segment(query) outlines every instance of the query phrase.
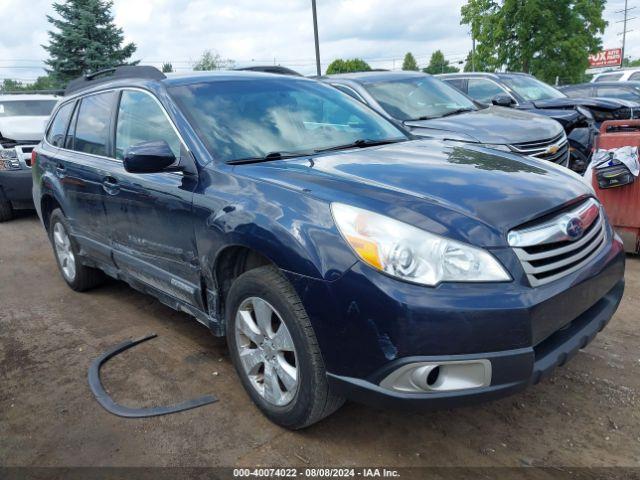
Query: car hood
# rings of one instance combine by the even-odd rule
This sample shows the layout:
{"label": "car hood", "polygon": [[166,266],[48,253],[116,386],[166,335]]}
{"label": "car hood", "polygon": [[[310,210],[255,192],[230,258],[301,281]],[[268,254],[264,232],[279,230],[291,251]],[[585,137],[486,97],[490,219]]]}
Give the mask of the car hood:
{"label": "car hood", "polygon": [[5,138],[17,141],[32,141],[39,142],[43,137],[46,124],[49,118],[48,116],[15,116],[13,117],[0,117],[0,134]]}
{"label": "car hood", "polygon": [[567,169],[532,159],[475,145],[466,147],[452,146],[444,142],[431,140],[418,140],[378,147],[337,152],[313,157],[256,164],[235,167],[237,172],[252,176],[258,181],[270,181],[305,194],[319,197],[329,202],[341,202],[376,211],[429,231],[483,246],[506,246],[506,236],[510,229],[550,212],[579,198],[589,196],[591,191]]}
{"label": "car hood", "polygon": [[616,99],[591,97],[579,98],[560,98],[544,100],[539,100],[531,103],[537,108],[574,108],[578,106],[608,110],[614,110],[626,106],[626,102]]}
{"label": "car hood", "polygon": [[470,141],[487,144],[509,144],[530,142],[553,138],[562,132],[562,127],[554,120],[538,115],[509,108],[491,106],[484,109],[452,116],[434,119],[418,121],[408,121],[404,123],[414,135],[433,137],[443,139]]}

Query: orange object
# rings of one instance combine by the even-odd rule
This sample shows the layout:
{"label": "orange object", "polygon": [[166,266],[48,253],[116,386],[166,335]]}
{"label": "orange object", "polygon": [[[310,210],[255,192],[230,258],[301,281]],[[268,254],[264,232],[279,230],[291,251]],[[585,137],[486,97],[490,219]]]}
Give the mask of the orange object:
{"label": "orange object", "polygon": [[[623,239],[626,251],[634,253],[640,253],[640,177],[635,179],[633,183],[616,188],[600,189],[593,170],[592,184],[597,195],[604,207],[611,223],[618,233]],[[620,120],[616,121],[606,121],[602,123],[599,136],[596,141],[596,149],[610,149],[628,146],[640,147],[640,120]]]}

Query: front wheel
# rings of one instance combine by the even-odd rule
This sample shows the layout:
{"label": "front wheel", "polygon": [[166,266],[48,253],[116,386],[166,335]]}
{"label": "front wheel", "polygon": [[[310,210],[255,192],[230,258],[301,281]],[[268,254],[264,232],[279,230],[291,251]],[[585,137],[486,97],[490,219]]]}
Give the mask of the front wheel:
{"label": "front wheel", "polygon": [[246,391],[265,415],[276,424],[291,429],[300,429],[317,422],[337,410],[345,400],[329,391],[325,368],[313,329],[302,304],[294,290],[275,266],[265,266],[244,273],[235,280],[230,290],[226,304],[227,328],[227,340],[234,365]]}

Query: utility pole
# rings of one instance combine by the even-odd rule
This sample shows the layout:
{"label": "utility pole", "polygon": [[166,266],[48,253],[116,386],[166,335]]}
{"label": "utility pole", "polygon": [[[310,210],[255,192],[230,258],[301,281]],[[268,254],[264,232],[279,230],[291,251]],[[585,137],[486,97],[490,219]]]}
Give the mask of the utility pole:
{"label": "utility pole", "polygon": [[472,36],[472,71],[475,72],[476,72],[475,64],[476,48],[476,43],[475,38],[473,35],[473,30],[471,34]]}
{"label": "utility pole", "polygon": [[315,47],[316,61],[317,75],[321,77],[321,65],[320,61],[319,40],[318,32],[317,17],[316,4],[316,0],[312,0],[312,5],[313,19],[314,29]]}
{"label": "utility pole", "polygon": [[625,8],[622,10],[614,12],[617,13],[624,13],[624,19],[616,22],[617,23],[623,23],[623,30],[620,34],[622,35],[622,46],[621,65],[621,69],[624,65],[626,42],[626,33],[633,31],[631,30],[627,30],[627,22],[638,17],[628,18],[628,12],[637,7],[628,8],[628,0],[625,0]]}

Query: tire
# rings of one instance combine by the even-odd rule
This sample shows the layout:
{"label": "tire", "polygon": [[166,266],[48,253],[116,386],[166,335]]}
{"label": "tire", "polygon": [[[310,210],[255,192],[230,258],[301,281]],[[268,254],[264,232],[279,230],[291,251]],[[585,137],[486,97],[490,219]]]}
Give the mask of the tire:
{"label": "tire", "polygon": [[[323,359],[312,326],[301,302],[291,285],[274,266],[264,266],[249,271],[239,276],[234,282],[228,294],[226,304],[227,340],[234,365],[245,389],[255,404],[273,422],[287,429],[301,429],[319,421],[334,412],[344,403],[344,399],[332,393],[329,389]],[[249,333],[256,342],[252,342],[242,329],[246,330],[246,323],[242,315],[249,315],[249,320],[256,320],[255,325],[259,330],[256,311],[264,311],[265,305],[272,308],[270,325],[272,336],[257,334],[254,330]],[[241,359],[241,351],[243,358],[254,357],[263,359],[262,367],[258,366],[253,376],[246,365],[251,362]],[[292,343],[295,351],[278,351],[275,358],[269,358],[269,353],[274,351],[267,343],[274,346]],[[293,363],[296,371],[296,386],[287,390],[289,384],[283,380],[290,370]],[[268,388],[267,384],[275,385],[267,380],[272,379],[274,371],[279,372],[277,386]],[[260,367],[262,371],[263,392],[260,391]],[[282,340],[287,332],[291,335],[286,342]],[[280,396],[272,394],[274,390],[280,390]],[[274,398],[283,403],[275,403]],[[270,369],[268,364],[276,365]],[[283,324],[286,330],[281,330]]]}
{"label": "tire", "polygon": [[[63,278],[70,288],[79,292],[85,291],[96,287],[104,283],[105,277],[104,273],[100,270],[82,265],[80,258],[78,245],[70,234],[70,229],[67,221],[64,215],[60,209],[55,209],[49,217],[49,235],[58,267]],[[73,262],[73,269],[70,268]]]}
{"label": "tire", "polygon": [[7,201],[0,201],[0,222],[4,222],[12,219],[13,217],[13,209],[11,203]]}

